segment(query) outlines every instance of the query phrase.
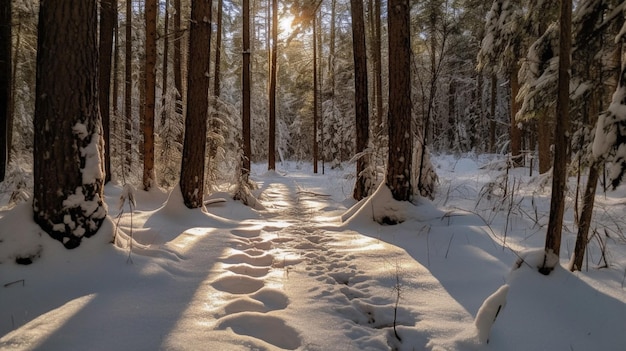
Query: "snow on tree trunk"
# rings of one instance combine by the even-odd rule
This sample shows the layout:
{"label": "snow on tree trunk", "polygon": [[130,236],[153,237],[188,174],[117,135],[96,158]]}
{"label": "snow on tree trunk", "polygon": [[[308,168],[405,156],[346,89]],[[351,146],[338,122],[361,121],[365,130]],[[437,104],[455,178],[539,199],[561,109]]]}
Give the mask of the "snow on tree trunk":
{"label": "snow on tree trunk", "polygon": [[102,167],[102,130],[98,106],[97,83],[98,79],[97,4],[96,0],[75,0],[71,1],[43,1],[40,6],[36,93],[34,125],[34,197],[33,201],[34,219],[47,233],[64,244],[66,248],[78,247],[83,236],[88,237],[96,233],[106,216],[107,211],[103,199],[104,171]]}

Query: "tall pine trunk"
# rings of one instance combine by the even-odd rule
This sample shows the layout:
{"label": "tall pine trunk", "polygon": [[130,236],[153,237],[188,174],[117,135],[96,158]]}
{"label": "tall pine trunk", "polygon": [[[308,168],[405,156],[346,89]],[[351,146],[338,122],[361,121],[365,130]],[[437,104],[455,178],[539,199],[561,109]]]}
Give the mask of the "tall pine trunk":
{"label": "tall pine trunk", "polygon": [[208,74],[209,70],[211,27],[211,0],[193,0],[191,10],[188,64],[187,107],[183,148],[183,156],[181,166],[180,186],[185,206],[189,208],[197,208],[203,206],[206,139],[208,106],[209,80]]}
{"label": "tall pine trunk", "polygon": [[[352,28],[353,36],[353,46],[355,97],[356,153],[364,153],[368,147],[369,133],[368,81],[367,78],[367,59],[365,37],[365,29],[363,9],[363,2],[360,0],[351,0]],[[353,194],[353,198],[358,201],[368,196],[369,191],[368,186],[368,180],[365,174],[368,163],[369,156],[363,154],[357,159],[356,176],[356,180]],[[409,69],[409,64],[404,68]],[[410,93],[410,84],[409,86],[409,95]],[[410,113],[408,117],[410,120]]]}
{"label": "tall pine trunk", "polygon": [[272,37],[271,54],[270,77],[269,104],[269,131],[268,154],[268,170],[275,170],[276,136],[276,91],[277,69],[277,53],[278,45],[277,41],[278,37],[278,0],[272,0]]}
{"label": "tall pine trunk", "polygon": [[388,6],[389,58],[389,104],[388,121],[389,147],[386,183],[390,189],[394,199],[401,201],[410,201],[412,191],[410,182],[411,178],[412,146],[411,115],[412,105],[411,101],[410,46],[410,35],[409,0],[389,0]]}
{"label": "tall pine trunk", "polygon": [[8,142],[8,122],[11,117],[11,75],[12,75],[11,54],[12,41],[11,34],[11,1],[3,1],[0,5],[0,182],[4,181],[7,166]]}
{"label": "tall pine trunk", "polygon": [[251,166],[251,104],[250,69],[250,58],[251,54],[250,49],[250,11],[249,0],[243,0],[243,58],[242,81],[242,135],[243,141],[242,176],[247,181],[249,177]]}
{"label": "tall pine trunk", "polygon": [[565,198],[564,198],[567,176],[567,150],[569,139],[567,135],[569,130],[569,77],[571,42],[571,22],[572,0],[561,0],[559,46],[559,60],[555,131],[554,135],[555,141],[555,148],[552,189],[549,220],[546,236],[544,261],[539,270],[542,274],[549,274],[558,262],[560,251]]}
{"label": "tall pine trunk", "polygon": [[45,1],[40,4],[38,32],[36,93],[34,127],[34,178],[33,201],[34,220],[52,237],[62,242],[66,248],[76,248],[83,237],[89,237],[97,232],[106,216],[106,208],[103,202],[104,175],[101,162],[102,152],[102,128],[99,116],[98,83],[97,0],[69,0],[65,1]]}
{"label": "tall pine trunk", "polygon": [[313,97],[313,136],[312,140],[313,146],[313,171],[316,175],[318,172],[318,152],[319,154],[317,138],[318,130],[318,49],[317,51],[318,42],[317,38],[318,32],[318,26],[317,13],[313,20]]}
{"label": "tall pine trunk", "polygon": [[104,153],[105,183],[111,180],[111,149],[110,126],[110,106],[112,54],[115,24],[117,20],[117,0],[101,0],[99,40],[99,106],[102,123],[105,147]]}
{"label": "tall pine trunk", "polygon": [[125,51],[125,126],[124,131],[125,139],[125,151],[126,155],[122,174],[123,176],[132,169],[132,138],[133,134],[132,125],[132,49],[132,19],[133,15],[132,10],[132,1],[127,1],[126,5]]}
{"label": "tall pine trunk", "polygon": [[214,96],[219,99],[221,92],[221,61],[222,39],[223,5],[223,0],[218,0],[217,11],[217,23],[215,53],[214,79]]}
{"label": "tall pine trunk", "polygon": [[164,20],[163,51],[162,74],[161,108],[162,110],[161,112],[160,125],[163,126],[165,125],[168,117],[168,112],[166,107],[167,101],[168,86],[169,66],[169,40],[170,36],[169,31],[169,4],[170,4],[169,0],[165,0],[165,5]]}
{"label": "tall pine trunk", "polygon": [[173,60],[174,78],[174,82],[176,90],[175,111],[178,115],[182,115],[183,111],[182,104],[183,94],[182,71],[182,52],[181,48],[182,40],[184,34],[181,30],[181,0],[174,0],[174,55]]}
{"label": "tall pine trunk", "polygon": [[146,0],[145,7],[145,22],[146,26],[145,49],[144,83],[145,85],[145,104],[143,116],[143,139],[144,143],[143,152],[144,157],[143,180],[143,188],[147,191],[155,185],[154,156],[154,131],[155,109],[156,83],[156,67],[157,55],[156,40],[157,34],[156,30],[157,14],[157,0]]}

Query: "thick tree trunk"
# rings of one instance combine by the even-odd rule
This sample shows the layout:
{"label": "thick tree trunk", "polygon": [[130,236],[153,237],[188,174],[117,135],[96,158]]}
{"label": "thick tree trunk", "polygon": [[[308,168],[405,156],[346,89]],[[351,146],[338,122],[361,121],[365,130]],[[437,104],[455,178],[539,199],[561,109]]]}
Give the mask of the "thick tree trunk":
{"label": "thick tree trunk", "polygon": [[[353,36],[353,54],[355,74],[354,73],[355,95],[355,115],[356,137],[356,153],[362,153],[368,148],[369,132],[368,82],[367,79],[367,59],[365,37],[365,29],[363,9],[363,2],[360,0],[351,0],[352,28]],[[368,165],[368,160],[369,156],[363,155],[357,159],[356,172],[356,180],[353,194],[353,198],[358,201],[369,195],[368,180],[364,173]],[[407,65],[406,68],[411,67]]]}
{"label": "thick tree trunk", "polygon": [[189,208],[197,208],[203,206],[206,140],[209,86],[210,84],[208,75],[209,69],[211,26],[210,20],[212,0],[193,0],[191,11],[188,65],[187,108],[181,169],[180,186],[185,205]]}
{"label": "thick tree trunk", "polygon": [[157,0],[146,0],[145,7],[145,20],[146,26],[145,49],[145,67],[144,71],[145,81],[145,104],[143,118],[144,159],[143,178],[143,187],[146,191],[155,186],[154,155],[154,130],[155,110],[156,88],[156,63],[157,55],[156,40],[157,34],[156,30],[157,14]]}
{"label": "thick tree trunk", "polygon": [[104,153],[105,183],[111,180],[111,167],[110,114],[111,70],[113,43],[115,23],[117,20],[117,0],[101,0],[99,40],[99,106],[102,123],[105,147]]}
{"label": "thick tree trunk", "polygon": [[40,4],[38,35],[37,73],[34,127],[34,181],[33,202],[34,218],[41,228],[70,249],[79,246],[82,237],[88,237],[96,233],[106,216],[106,208],[103,202],[104,175],[101,162],[102,152],[102,130],[98,105],[98,87],[97,0],[75,0],[71,1],[45,1]]}
{"label": "thick tree trunk", "polygon": [[278,47],[277,43],[278,31],[278,0],[272,0],[272,41],[270,73],[269,109],[269,131],[268,154],[268,170],[275,170],[276,134],[276,91],[277,69],[277,51]]}
{"label": "thick tree trunk", "polygon": [[248,180],[251,168],[251,111],[250,60],[250,13],[249,0],[243,0],[243,58],[242,81],[242,133],[243,141],[242,176],[246,180]]}
{"label": "thick tree trunk", "polygon": [[550,258],[559,257],[563,222],[564,204],[564,197],[567,175],[567,150],[569,139],[567,135],[569,130],[569,76],[571,41],[571,22],[572,0],[561,0],[560,19],[560,33],[559,38],[560,46],[559,50],[558,93],[556,108],[555,138],[553,176],[549,221],[546,235],[544,264],[538,270],[544,274],[549,274],[554,267],[549,264]]}
{"label": "thick tree trunk", "polygon": [[411,100],[410,47],[410,31],[409,0],[389,0],[388,10],[389,52],[389,113],[388,117],[389,135],[389,150],[386,183],[390,189],[394,198],[399,201],[410,201],[412,191],[410,182],[411,176],[412,148],[411,115],[412,104]]}
{"label": "thick tree trunk", "polygon": [[0,182],[4,181],[7,165],[7,156],[9,147],[7,142],[8,130],[8,122],[11,117],[11,82],[12,68],[11,61],[12,57],[11,52],[12,43],[11,32],[11,1],[4,1],[0,3]]}

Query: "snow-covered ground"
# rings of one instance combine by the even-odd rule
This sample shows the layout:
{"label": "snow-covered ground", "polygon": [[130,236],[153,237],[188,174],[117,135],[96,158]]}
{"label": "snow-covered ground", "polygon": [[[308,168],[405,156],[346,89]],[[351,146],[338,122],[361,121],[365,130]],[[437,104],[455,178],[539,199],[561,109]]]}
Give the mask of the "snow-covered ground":
{"label": "snow-covered ground", "polygon": [[[566,269],[575,239],[573,200],[567,206],[560,266],[549,276],[539,274],[536,268],[544,242],[549,210],[549,183],[523,169],[511,170],[507,179],[496,157],[463,157],[441,156],[433,158],[441,181],[434,202],[421,199],[417,205],[400,206],[389,201],[383,188],[370,200],[357,204],[350,200],[354,170],[327,170],[326,175],[312,175],[311,165],[283,164],[277,172],[265,173],[263,165],[256,165],[252,177],[261,186],[257,192],[262,204],[256,211],[231,200],[226,192],[209,196],[227,200],[209,205],[205,211],[184,209],[179,192],[135,192],[136,208],[131,217],[127,203],[124,214],[116,218],[122,186],[108,185],[105,196],[112,216],[97,235],[84,241],[78,249],[68,251],[37,228],[31,218],[30,203],[0,212],[0,350],[489,350],[624,350],[626,343],[626,239],[623,234],[626,190],[598,195],[594,224],[597,234],[591,240],[586,270],[572,274]],[[396,226],[378,225],[372,218],[391,208],[408,220]],[[17,257],[34,257],[31,265],[17,265]],[[570,195],[574,194],[576,178],[571,178]]]}

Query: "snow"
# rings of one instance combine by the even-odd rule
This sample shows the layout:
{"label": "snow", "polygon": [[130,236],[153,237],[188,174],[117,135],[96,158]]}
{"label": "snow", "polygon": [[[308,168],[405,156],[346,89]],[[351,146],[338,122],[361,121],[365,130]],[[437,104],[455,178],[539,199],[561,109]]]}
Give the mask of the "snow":
{"label": "snow", "polygon": [[[357,203],[350,198],[354,180],[352,168],[329,170],[326,175],[313,174],[311,165],[282,162],[277,171],[265,172],[266,165],[253,165],[252,177],[260,187],[253,191],[264,207],[256,211],[218,192],[205,199],[227,198],[227,202],[208,201],[205,208],[190,210],[183,205],[180,190],[143,192],[111,183],[104,189],[109,209],[124,209],[124,214],[111,213],[98,234],[83,240],[79,249],[67,250],[32,223],[32,206],[27,202],[0,211],[0,350],[478,350],[622,350],[626,342],[626,292],[623,283],[626,261],[625,239],[620,229],[626,188],[597,196],[597,209],[592,227],[603,233],[609,266],[601,269],[601,252],[595,236],[590,239],[588,269],[574,273],[565,270],[575,239],[572,205],[567,208],[561,256],[550,276],[539,274],[536,267],[542,263],[550,190],[540,188],[541,178],[529,177],[527,168],[508,171],[508,191],[514,198],[503,197],[499,187],[506,170],[490,167],[504,163],[498,155],[455,157],[443,154],[432,158],[441,181],[433,201],[419,198],[412,203],[396,203],[384,184],[372,196]],[[404,221],[397,225],[381,225],[373,221],[383,213]],[[33,259],[30,265],[15,264],[18,257]],[[575,177],[569,187],[575,190]]]}

